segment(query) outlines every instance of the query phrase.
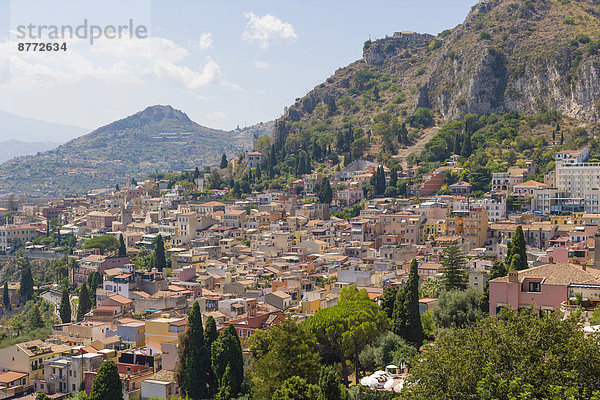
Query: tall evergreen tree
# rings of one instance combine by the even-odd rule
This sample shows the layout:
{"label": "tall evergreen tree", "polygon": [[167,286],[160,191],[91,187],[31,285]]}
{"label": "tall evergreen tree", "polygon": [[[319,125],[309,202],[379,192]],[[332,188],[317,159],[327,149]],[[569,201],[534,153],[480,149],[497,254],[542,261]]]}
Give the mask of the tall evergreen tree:
{"label": "tall evergreen tree", "polygon": [[384,311],[388,317],[388,318],[393,319],[394,306],[398,292],[398,288],[391,286],[393,287],[386,287],[383,292],[381,299],[381,304],[380,304],[382,311]]}
{"label": "tall evergreen tree", "polygon": [[398,171],[397,167],[392,167],[390,171],[390,174],[389,187],[396,187],[398,179]]}
{"label": "tall evergreen tree", "polygon": [[341,383],[339,375],[335,369],[329,366],[325,366],[321,368],[318,385],[319,387],[319,395],[318,400],[342,400],[346,398],[346,389]]}
{"label": "tall evergreen tree", "polygon": [[10,297],[9,295],[8,284],[9,283],[5,282],[3,290],[3,306],[5,310],[11,310]]}
{"label": "tall evergreen tree", "polygon": [[497,261],[493,263],[484,286],[483,293],[480,299],[480,307],[481,311],[485,313],[489,313],[489,281],[499,277],[506,276],[507,270],[504,263]]}
{"label": "tall evergreen tree", "polygon": [[454,147],[453,152],[455,155],[459,155],[461,154],[461,150],[460,135],[457,133],[454,138]]}
{"label": "tall evergreen tree", "polygon": [[228,164],[228,161],[225,153],[223,153],[222,156],[220,164],[220,168],[222,169],[227,168]]}
{"label": "tall evergreen tree", "polygon": [[209,349],[213,342],[217,339],[218,335],[215,319],[211,316],[209,316],[206,321],[204,335],[206,344]]}
{"label": "tall evergreen tree", "polygon": [[318,194],[319,202],[321,203],[325,203],[330,204],[333,198],[333,194],[329,179],[326,177],[324,178],[323,178],[320,185]]}
{"label": "tall evergreen tree", "polygon": [[63,289],[60,306],[59,311],[60,316],[62,323],[70,323],[72,319],[72,312],[70,302],[69,293],[67,289]]}
{"label": "tall evergreen tree", "polygon": [[102,279],[102,274],[97,271],[93,271],[89,274],[88,279],[88,284],[90,296],[91,301],[94,307],[96,304],[96,292],[97,288],[102,286],[103,278]]}
{"label": "tall evergreen tree", "polygon": [[526,245],[524,234],[522,226],[517,226],[515,233],[511,242],[511,258],[507,261],[507,265],[511,265],[514,254],[518,254],[520,257],[519,262],[515,265],[517,270],[522,270],[528,268],[527,260]]}
{"label": "tall evergreen tree", "polygon": [[91,310],[92,306],[90,295],[88,289],[87,284],[84,282],[79,291],[79,302],[77,310],[77,320],[79,321],[83,320],[84,316]]}
{"label": "tall evergreen tree", "polygon": [[123,234],[121,233],[119,237],[119,248],[118,253],[119,257],[125,257],[127,254],[126,246],[124,240]]}
{"label": "tall evergreen tree", "polygon": [[34,292],[34,284],[30,267],[28,259],[25,264],[22,268],[20,286],[20,296],[26,301],[31,300],[33,296]]}
{"label": "tall evergreen tree", "polygon": [[414,345],[417,349],[421,347],[424,335],[419,310],[419,285],[418,264],[415,258],[411,262],[410,271],[408,280],[402,289],[398,291],[394,307],[393,320],[393,331],[398,335],[408,342]]}
{"label": "tall evergreen tree", "polygon": [[219,383],[218,391],[215,398],[217,400],[231,400],[237,398],[237,394],[234,393],[235,382],[235,378],[230,363],[228,363],[226,367],[223,375]]}
{"label": "tall evergreen tree", "polygon": [[89,400],[123,400],[122,385],[117,367],[114,361],[105,361],[101,366],[93,381],[89,396]]}
{"label": "tall evergreen tree", "polygon": [[165,267],[166,269],[166,264],[165,251],[163,239],[161,235],[159,234],[156,239],[155,250],[155,256],[156,266],[158,270],[158,271],[162,272]]}
{"label": "tall evergreen tree", "polygon": [[28,321],[27,321],[30,328],[33,329],[41,328],[45,325],[40,313],[40,311],[37,304],[33,304],[33,305],[27,316]]}
{"label": "tall evergreen tree", "polygon": [[201,313],[198,303],[195,301],[188,316],[188,320],[186,328],[184,332],[180,337],[179,350],[178,348],[177,379],[182,395],[190,397],[193,400],[206,399],[211,398],[211,392],[208,385],[208,378],[210,374],[210,354],[205,344]]}
{"label": "tall evergreen tree", "polygon": [[443,276],[443,281],[447,290],[458,289],[462,289],[466,288],[466,278],[465,271],[466,261],[464,255],[458,246],[449,246],[444,250],[444,254],[441,260]]}
{"label": "tall evergreen tree", "polygon": [[461,156],[467,158],[471,155],[472,151],[471,139],[470,134],[466,133],[465,136],[461,151]]}
{"label": "tall evergreen tree", "polygon": [[385,176],[385,172],[383,168],[383,166],[379,166],[377,170],[376,191],[378,195],[381,195],[385,193],[386,181]]}
{"label": "tall evergreen tree", "polygon": [[230,366],[233,379],[230,393],[235,397],[239,393],[243,380],[243,358],[241,346],[239,338],[233,325],[229,325],[219,336],[214,342],[211,347],[211,362],[212,368],[219,382],[219,387],[221,387],[227,365]]}

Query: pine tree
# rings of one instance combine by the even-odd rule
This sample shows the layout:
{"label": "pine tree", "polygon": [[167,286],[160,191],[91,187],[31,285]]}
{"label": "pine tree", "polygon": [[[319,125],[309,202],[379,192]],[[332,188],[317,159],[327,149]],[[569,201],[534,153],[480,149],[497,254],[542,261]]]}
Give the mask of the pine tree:
{"label": "pine tree", "polygon": [[33,305],[30,311],[27,316],[28,320],[29,327],[32,329],[35,329],[44,327],[44,322],[42,319],[39,308],[38,308],[37,304],[33,304]]}
{"label": "pine tree", "polygon": [[114,361],[105,361],[101,366],[93,381],[91,390],[89,396],[89,400],[123,400],[122,385],[117,367]]}
{"label": "pine tree", "polygon": [[162,272],[165,267],[166,269],[166,264],[164,244],[163,240],[161,235],[159,234],[156,239],[155,250],[155,256],[156,266],[158,270],[158,271]]}
{"label": "pine tree", "polygon": [[9,295],[8,284],[9,283],[5,282],[3,290],[3,306],[5,310],[11,310],[10,297]]}
{"label": "pine tree", "polygon": [[29,263],[27,260],[26,263],[23,267],[21,275],[20,296],[26,301],[31,300],[33,296],[34,292],[34,284]]}
{"label": "pine tree", "polygon": [[207,380],[210,374],[210,354],[205,344],[202,322],[202,318],[198,302],[194,302],[191,310],[188,316],[188,320],[186,328],[184,332],[180,337],[179,350],[178,348],[177,379],[182,395],[187,396],[194,400],[211,398],[211,395]]}
{"label": "pine tree", "polygon": [[516,253],[521,257],[516,265],[515,264],[517,270],[522,270],[528,268],[527,260],[526,245],[524,234],[522,226],[517,226],[515,233],[511,242],[511,258],[507,261],[507,265],[510,265],[512,270],[512,259]]}
{"label": "pine tree", "polygon": [[466,286],[466,282],[465,269],[466,263],[464,255],[458,246],[450,246],[445,249],[441,262],[443,275],[443,281],[447,290],[458,289],[464,289]]}
{"label": "pine tree", "polygon": [[228,164],[228,161],[225,153],[223,153],[222,156],[220,164],[220,168],[222,169],[227,168]]}
{"label": "pine tree", "polygon": [[330,204],[333,198],[333,194],[331,186],[328,178],[326,177],[324,178],[323,178],[320,185],[318,194],[319,202],[321,203],[325,203]]}
{"label": "pine tree", "polygon": [[71,312],[72,314],[69,296],[69,293],[67,289],[63,289],[60,306],[59,311],[60,316],[62,323],[70,323],[72,319],[71,316]]}
{"label": "pine tree", "polygon": [[228,365],[231,367],[231,373],[233,377],[231,389],[231,394],[235,397],[240,391],[243,380],[243,358],[241,346],[239,338],[233,325],[229,325],[219,336],[214,342],[211,347],[211,362],[212,368],[219,382],[219,387],[221,387],[223,378],[225,374],[225,370]]}
{"label": "pine tree", "polygon": [[419,285],[418,264],[415,258],[411,263],[409,277],[404,287],[398,291],[394,307],[393,320],[393,331],[408,342],[414,345],[417,349],[421,347],[424,335],[419,310]]}
{"label": "pine tree", "polygon": [[124,240],[123,234],[121,232],[119,239],[119,248],[118,253],[119,257],[125,257],[127,254],[126,246]]}
{"label": "pine tree", "polygon": [[92,303],[90,297],[89,291],[86,283],[84,282],[79,291],[79,302],[77,312],[77,320],[79,321],[83,320],[84,316],[90,311],[92,307]]}

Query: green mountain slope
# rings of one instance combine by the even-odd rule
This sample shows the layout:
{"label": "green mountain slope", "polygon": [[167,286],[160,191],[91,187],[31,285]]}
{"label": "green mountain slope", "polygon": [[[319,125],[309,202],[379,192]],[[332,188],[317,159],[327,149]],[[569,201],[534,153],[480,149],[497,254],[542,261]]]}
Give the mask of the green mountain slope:
{"label": "green mountain slope", "polygon": [[206,128],[190,120],[186,114],[169,106],[152,106],[131,116],[99,128],[88,134],[75,139],[50,151],[31,156],[20,157],[0,164],[0,193],[19,193],[31,196],[54,196],[73,193],[79,194],[94,189],[122,184],[127,177],[139,177],[155,171],[178,171],[217,162],[223,152],[230,154],[251,148],[253,135],[244,129],[228,132]]}

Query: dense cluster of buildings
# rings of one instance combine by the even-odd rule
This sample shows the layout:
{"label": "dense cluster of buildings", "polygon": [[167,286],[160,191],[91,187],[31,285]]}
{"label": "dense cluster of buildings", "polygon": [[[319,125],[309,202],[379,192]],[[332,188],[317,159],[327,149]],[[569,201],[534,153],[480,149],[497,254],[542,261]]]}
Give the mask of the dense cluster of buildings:
{"label": "dense cluster of buildings", "polygon": [[[459,246],[467,256],[468,285],[482,291],[493,260],[503,260],[517,226],[523,227],[530,268],[490,281],[490,314],[505,306],[516,308],[535,306],[544,311],[572,310],[575,293],[582,294],[586,307],[593,307],[600,298],[600,215],[597,210],[600,187],[600,163],[588,163],[589,151],[563,151],[556,154],[556,170],[542,183],[527,179],[537,168],[531,161],[492,176],[491,191],[479,198],[470,197],[471,185],[462,181],[448,186],[452,194],[439,195],[446,171],[461,172],[454,159],[407,189],[419,199],[363,198],[363,185],[369,181],[378,165],[361,159],[329,176],[334,191],[332,204],[319,204],[313,187],[323,177],[317,173],[305,175],[293,184],[303,188],[302,196],[275,191],[254,193],[241,200],[223,200],[223,190],[205,191],[205,197],[191,201],[184,187],[148,180],[116,191],[100,190],[81,197],[68,197],[44,204],[20,206],[22,213],[0,227],[0,251],[9,250],[16,237],[25,244],[30,258],[51,258],[56,250],[28,244],[33,238],[46,233],[46,220],[57,219],[61,235],[74,235],[81,243],[97,235],[123,235],[128,255],[100,254],[96,249],[78,250],[68,257],[77,265],[69,270],[70,280],[79,286],[95,271],[103,275],[103,285],[95,291],[97,304],[82,321],[56,325],[48,341],[37,340],[0,349],[0,394],[32,389],[38,392],[65,394],[90,389],[93,378],[103,360],[115,360],[122,378],[125,399],[168,398],[179,393],[174,375],[178,338],[185,328],[187,312],[197,300],[204,318],[212,315],[221,330],[231,323],[242,339],[281,322],[290,313],[302,319],[336,303],[340,289],[351,284],[366,289],[372,301],[378,301],[385,287],[403,285],[407,278],[410,260],[417,258],[421,280],[442,278],[441,256],[447,246]],[[163,238],[170,267],[161,271],[141,269],[134,264],[139,254],[153,251],[158,234]],[[331,216],[329,212],[363,202],[359,215],[346,220]],[[420,299],[422,313],[432,308],[437,300]],[[18,283],[10,284],[12,301],[18,302]],[[520,199],[518,210],[508,200]],[[417,171],[411,169],[403,173],[409,177]],[[250,153],[254,162],[261,154]],[[196,185],[205,185],[201,177]]]}

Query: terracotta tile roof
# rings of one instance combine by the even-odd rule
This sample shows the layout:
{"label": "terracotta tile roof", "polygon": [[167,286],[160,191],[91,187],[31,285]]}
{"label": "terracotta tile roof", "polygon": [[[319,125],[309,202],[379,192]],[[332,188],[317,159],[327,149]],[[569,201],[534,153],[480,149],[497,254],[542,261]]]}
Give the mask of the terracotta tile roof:
{"label": "terracotta tile roof", "polygon": [[[520,283],[525,278],[545,278],[543,281],[544,284],[558,285],[581,284],[600,284],[600,270],[589,268],[585,271],[582,266],[569,263],[554,263],[519,271],[518,272],[518,279]],[[493,279],[492,282],[508,282],[508,276]]]}

